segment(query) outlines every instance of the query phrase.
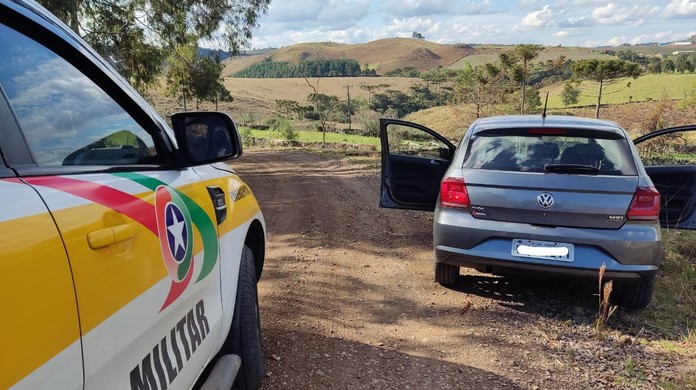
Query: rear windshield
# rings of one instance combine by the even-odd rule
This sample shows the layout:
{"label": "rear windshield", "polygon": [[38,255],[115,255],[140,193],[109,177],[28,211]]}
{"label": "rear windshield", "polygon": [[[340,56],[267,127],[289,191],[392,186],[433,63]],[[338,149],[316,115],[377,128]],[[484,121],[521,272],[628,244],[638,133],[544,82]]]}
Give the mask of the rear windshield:
{"label": "rear windshield", "polygon": [[565,130],[505,129],[503,130],[489,130],[478,133],[471,138],[464,162],[464,168],[528,172],[545,172],[551,170],[546,166],[577,165],[595,168],[598,175],[612,175],[635,176],[637,171],[626,139],[618,135],[599,131],[583,130]]}

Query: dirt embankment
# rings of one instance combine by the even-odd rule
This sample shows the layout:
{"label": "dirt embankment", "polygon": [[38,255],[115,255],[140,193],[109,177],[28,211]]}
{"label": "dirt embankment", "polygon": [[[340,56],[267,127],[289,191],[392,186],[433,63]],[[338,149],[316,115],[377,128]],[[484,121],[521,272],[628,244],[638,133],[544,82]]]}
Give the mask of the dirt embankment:
{"label": "dirt embankment", "polygon": [[599,341],[594,326],[596,303],[594,282],[589,284],[497,277],[464,271],[457,289],[446,289],[432,281],[432,217],[430,213],[378,209],[379,174],[376,169],[299,152],[277,151],[250,151],[233,165],[250,185],[262,206],[268,227],[268,250],[264,274],[259,285],[264,347],[267,374],[262,389],[497,389],[653,388],[674,382],[684,363],[632,335],[611,330],[603,341]]}

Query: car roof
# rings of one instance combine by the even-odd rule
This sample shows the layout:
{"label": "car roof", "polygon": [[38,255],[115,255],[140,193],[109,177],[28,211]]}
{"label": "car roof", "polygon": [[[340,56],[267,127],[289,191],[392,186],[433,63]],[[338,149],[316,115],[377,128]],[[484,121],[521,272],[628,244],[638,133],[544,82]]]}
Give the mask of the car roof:
{"label": "car roof", "polygon": [[521,128],[550,128],[581,129],[605,131],[625,136],[625,132],[619,125],[614,122],[605,120],[590,118],[571,116],[549,116],[543,117],[540,115],[510,115],[508,116],[497,116],[481,118],[474,122],[473,127],[473,132],[476,133],[482,131],[494,129]]}

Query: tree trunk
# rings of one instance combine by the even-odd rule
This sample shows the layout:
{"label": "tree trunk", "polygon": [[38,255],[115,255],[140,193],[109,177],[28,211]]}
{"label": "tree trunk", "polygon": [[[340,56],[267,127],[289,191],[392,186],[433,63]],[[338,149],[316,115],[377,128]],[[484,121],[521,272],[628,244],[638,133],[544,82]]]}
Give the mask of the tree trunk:
{"label": "tree trunk", "polygon": [[526,58],[523,62],[523,74],[521,100],[521,105],[520,114],[523,115],[524,113],[525,105],[526,85],[526,84],[527,63]]}
{"label": "tree trunk", "polygon": [[602,91],[603,87],[603,80],[601,79],[600,78],[599,83],[598,94],[596,108],[595,114],[595,118],[599,118],[600,108]]}
{"label": "tree trunk", "polygon": [[70,28],[77,34],[81,36],[78,16],[78,9],[79,11],[81,1],[77,0],[70,2],[71,9],[69,10],[70,16],[69,20]]}

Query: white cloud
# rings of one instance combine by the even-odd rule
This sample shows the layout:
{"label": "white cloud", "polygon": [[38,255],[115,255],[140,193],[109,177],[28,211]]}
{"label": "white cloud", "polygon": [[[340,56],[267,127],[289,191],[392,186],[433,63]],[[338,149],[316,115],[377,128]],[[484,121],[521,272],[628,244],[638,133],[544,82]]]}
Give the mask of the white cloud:
{"label": "white cloud", "polygon": [[606,0],[574,0],[572,5],[578,6],[597,5],[606,3]]}
{"label": "white cloud", "polygon": [[676,17],[681,18],[696,17],[696,1],[692,0],[672,0],[667,6],[663,15],[668,18]]}
{"label": "white cloud", "polygon": [[560,30],[554,34],[555,37],[560,38],[565,38],[578,36],[582,36],[583,34],[583,30],[579,29],[569,28],[571,29],[566,29]]}
{"label": "white cloud", "polygon": [[445,14],[453,11],[455,6],[455,2],[444,0],[433,0],[429,1],[413,0],[386,0],[382,9],[384,11],[392,15],[399,17],[424,16],[436,15],[441,14]]}
{"label": "white cloud", "polygon": [[589,27],[595,24],[593,19],[588,16],[583,16],[581,17],[573,18],[569,18],[558,23],[560,27],[576,28],[581,27]]}
{"label": "white cloud", "polygon": [[526,28],[539,28],[549,26],[554,24],[557,17],[556,13],[549,5],[545,5],[542,9],[534,12],[529,13],[522,19],[521,23],[521,27]]}
{"label": "white cloud", "polygon": [[689,37],[694,24],[690,18],[696,18],[696,0],[554,0],[503,0],[306,0],[272,1],[269,13],[260,20],[261,27],[253,40],[253,47],[278,47],[307,41],[329,41],[349,43],[365,42],[376,39],[395,37],[410,37],[413,31],[421,32],[428,40],[443,43],[465,42],[514,44],[524,42],[571,45],[587,44],[606,45],[611,42],[630,43],[638,39],[660,40],[660,32],[671,31],[681,39]]}
{"label": "white cloud", "polygon": [[518,3],[519,6],[524,8],[525,7],[531,7],[536,6],[539,2],[540,4],[540,0],[519,0]]}
{"label": "white cloud", "polygon": [[660,7],[648,4],[643,5],[637,4],[631,7],[627,7],[614,3],[610,3],[604,6],[593,9],[592,16],[597,24],[602,25],[609,25],[613,26],[620,25],[626,25],[639,26],[645,23],[645,17],[650,17],[656,15],[660,12]]}
{"label": "white cloud", "polygon": [[370,0],[332,0],[328,1],[318,0],[302,0],[290,2],[272,2],[267,15],[260,22],[265,31],[274,32],[293,30],[304,30],[312,28],[320,28],[324,30],[337,30],[352,27],[369,14],[371,2]]}

